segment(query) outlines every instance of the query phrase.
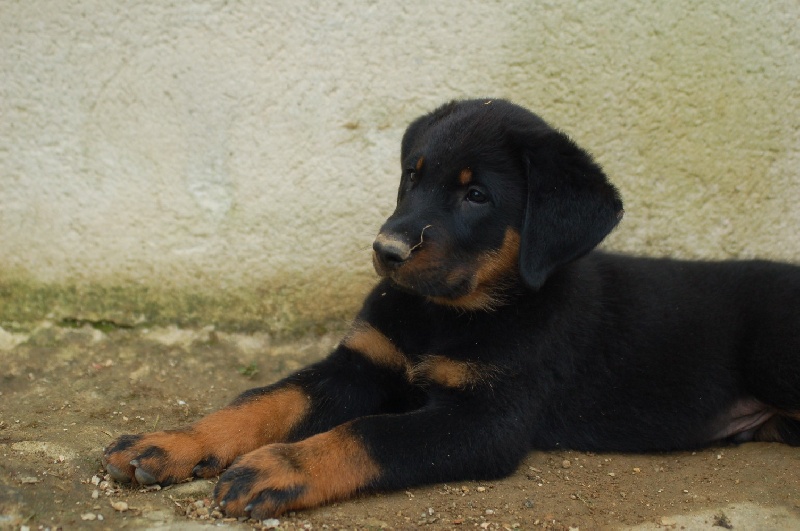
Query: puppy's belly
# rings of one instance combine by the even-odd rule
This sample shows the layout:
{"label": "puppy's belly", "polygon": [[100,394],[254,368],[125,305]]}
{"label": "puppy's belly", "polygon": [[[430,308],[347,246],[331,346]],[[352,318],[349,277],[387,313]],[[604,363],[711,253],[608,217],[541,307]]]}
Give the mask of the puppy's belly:
{"label": "puppy's belly", "polygon": [[737,400],[720,418],[717,425],[721,426],[713,436],[713,440],[732,438],[737,442],[745,442],[753,440],[753,436],[757,429],[769,420],[776,413],[775,409],[751,397],[746,397]]}

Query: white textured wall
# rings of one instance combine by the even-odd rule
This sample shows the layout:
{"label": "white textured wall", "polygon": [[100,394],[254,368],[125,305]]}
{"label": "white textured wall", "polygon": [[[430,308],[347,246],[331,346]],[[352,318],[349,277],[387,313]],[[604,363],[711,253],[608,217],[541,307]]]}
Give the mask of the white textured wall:
{"label": "white textured wall", "polygon": [[[604,0],[557,2],[370,1],[366,2],[245,1],[147,2],[0,0],[0,280],[41,291],[45,285],[80,291],[98,285],[108,293],[131,284],[153,292],[201,293],[211,298],[232,291],[272,303],[250,301],[255,312],[265,308],[312,318],[350,309],[371,280],[369,250],[373,235],[393,204],[400,136],[408,120],[452,97],[503,96],[530,107],[589,147],[624,191],[627,215],[609,244],[639,253],[708,256],[764,255],[800,261],[800,2],[790,1],[743,2]],[[87,298],[77,306],[91,312],[95,303]]]}

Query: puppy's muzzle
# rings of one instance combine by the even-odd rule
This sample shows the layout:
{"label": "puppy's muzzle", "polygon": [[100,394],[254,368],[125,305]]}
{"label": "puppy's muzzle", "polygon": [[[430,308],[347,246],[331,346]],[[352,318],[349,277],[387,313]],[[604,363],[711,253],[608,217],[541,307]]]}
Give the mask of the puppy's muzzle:
{"label": "puppy's muzzle", "polygon": [[396,270],[406,262],[411,257],[412,249],[410,245],[395,236],[380,233],[375,240],[373,244],[374,255],[376,260],[380,266],[389,271]]}

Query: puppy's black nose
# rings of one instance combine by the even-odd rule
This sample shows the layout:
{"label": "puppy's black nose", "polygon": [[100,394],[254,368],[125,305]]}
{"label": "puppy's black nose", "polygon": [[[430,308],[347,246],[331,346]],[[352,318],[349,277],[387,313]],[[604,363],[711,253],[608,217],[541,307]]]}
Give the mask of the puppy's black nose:
{"label": "puppy's black nose", "polygon": [[409,245],[401,240],[395,237],[379,234],[373,244],[373,248],[376,258],[380,261],[382,265],[390,269],[395,269],[399,267],[408,260],[411,254],[411,249]]}

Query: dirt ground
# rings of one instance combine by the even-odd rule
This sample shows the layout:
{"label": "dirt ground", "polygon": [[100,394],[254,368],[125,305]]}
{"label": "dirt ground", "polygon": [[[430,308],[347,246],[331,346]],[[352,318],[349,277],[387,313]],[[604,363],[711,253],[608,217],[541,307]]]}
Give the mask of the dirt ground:
{"label": "dirt ground", "polygon": [[459,483],[412,488],[405,491],[374,495],[260,522],[223,518],[208,499],[214,482],[194,481],[158,490],[121,488],[104,475],[99,462],[103,447],[119,434],[179,426],[221,406],[247,388],[267,384],[324,355],[338,339],[333,335],[277,343],[265,334],[234,334],[205,329],[154,328],[120,329],[111,323],[43,323],[27,332],[11,324],[0,330],[0,529],[191,529],[214,525],[242,529],[376,529],[380,528],[479,529],[800,529],[800,450],[776,444],[752,444],[711,448],[695,452],[646,455],[597,454],[567,451],[531,453],[512,476],[502,481]]}

